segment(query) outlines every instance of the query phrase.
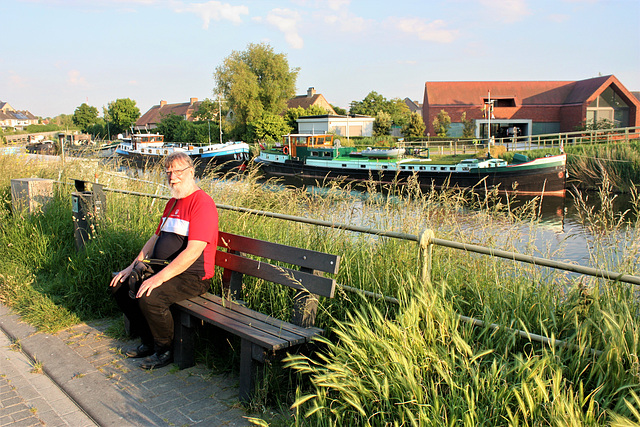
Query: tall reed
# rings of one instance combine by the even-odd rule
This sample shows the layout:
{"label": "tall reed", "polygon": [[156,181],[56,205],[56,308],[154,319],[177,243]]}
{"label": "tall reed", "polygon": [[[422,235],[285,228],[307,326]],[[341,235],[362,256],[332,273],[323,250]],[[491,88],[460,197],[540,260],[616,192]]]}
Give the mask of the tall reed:
{"label": "tall reed", "polygon": [[[288,399],[287,389],[298,383],[297,425],[475,424],[494,425],[573,423],[596,425],[638,419],[639,370],[638,292],[630,285],[580,278],[539,267],[438,247],[433,252],[432,286],[422,288],[416,243],[331,228],[324,228],[220,209],[220,229],[268,240],[339,254],[343,257],[337,283],[401,299],[400,307],[380,300],[369,301],[338,286],[337,297],[320,301],[318,325],[327,329],[323,352],[308,356],[292,355],[287,362],[303,379],[286,379],[269,377],[260,398]],[[0,237],[0,297],[43,329],[56,330],[75,322],[118,313],[105,288],[113,272],[127,265],[155,228],[164,201],[108,192],[106,215],[83,252],[74,251],[70,208],[71,185],[58,184],[54,203],[41,214],[25,215],[11,211],[8,179],[42,176],[65,182],[77,178],[143,193],[169,195],[160,169],[150,169],[135,177],[120,170],[119,166],[82,161],[51,164],[24,163],[24,159],[0,156],[0,165],[7,173],[0,178]],[[495,194],[469,195],[453,189],[423,193],[415,181],[405,186],[369,184],[364,191],[354,192],[352,186],[334,184],[312,193],[280,182],[263,183],[253,169],[245,177],[203,178],[199,183],[218,203],[367,226],[417,235],[427,227],[441,238],[539,254],[521,233],[523,223],[536,230],[539,199],[518,207]],[[244,281],[248,306],[287,320],[293,293],[254,280]],[[623,255],[605,256],[608,268],[635,272],[633,234],[615,234],[625,241]],[[611,215],[599,218],[596,212],[583,214],[586,222],[605,225],[604,237],[625,231],[627,221]],[[521,338],[508,328],[521,329],[563,340],[569,346],[553,349]],[[472,316],[505,327],[498,330],[473,327],[460,322],[458,315]],[[592,245],[593,251],[615,246],[604,241]]]}

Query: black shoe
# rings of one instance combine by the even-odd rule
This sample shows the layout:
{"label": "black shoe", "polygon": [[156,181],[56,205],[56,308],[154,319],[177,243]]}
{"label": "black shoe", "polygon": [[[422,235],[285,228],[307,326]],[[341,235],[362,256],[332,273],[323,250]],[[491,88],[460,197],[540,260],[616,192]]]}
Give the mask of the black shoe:
{"label": "black shoe", "polygon": [[153,347],[143,344],[136,347],[128,349],[125,353],[127,357],[132,358],[140,358],[150,356],[154,353]]}
{"label": "black shoe", "polygon": [[157,352],[150,356],[145,358],[141,363],[140,367],[144,369],[155,369],[160,368],[169,364],[173,362],[173,356],[171,351],[167,349],[167,351],[159,353]]}

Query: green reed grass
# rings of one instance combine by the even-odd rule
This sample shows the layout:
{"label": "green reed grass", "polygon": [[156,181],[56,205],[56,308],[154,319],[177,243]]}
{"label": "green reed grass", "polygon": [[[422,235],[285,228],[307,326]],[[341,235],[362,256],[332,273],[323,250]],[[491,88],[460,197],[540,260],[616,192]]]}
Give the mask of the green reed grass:
{"label": "green reed grass", "polygon": [[[321,298],[317,325],[327,329],[321,352],[307,357],[292,355],[288,360],[291,370],[266,369],[266,379],[260,386],[254,405],[285,405],[293,401],[292,390],[299,388],[295,409],[297,425],[492,425],[599,425],[637,421],[640,363],[638,290],[632,286],[593,279],[583,279],[544,268],[438,247],[433,252],[432,287],[422,288],[416,243],[228,211],[219,210],[221,230],[342,255],[337,283],[401,299],[401,306],[369,300],[338,287],[336,299]],[[155,228],[165,201],[108,192],[106,214],[83,252],[75,252],[70,205],[71,185],[56,184],[56,199],[42,214],[30,215],[13,212],[10,206],[9,179],[31,176],[51,178],[64,183],[76,178],[104,183],[107,187],[168,196],[161,168],[150,168],[143,174],[125,175],[116,164],[79,161],[50,164],[28,163],[15,156],[0,156],[0,165],[6,173],[0,179],[0,243],[0,298],[41,328],[54,331],[82,320],[114,316],[118,313],[106,290],[111,274],[128,264]],[[494,194],[470,195],[454,190],[422,193],[414,180],[405,186],[368,184],[364,192],[355,192],[347,183],[332,184],[314,194],[276,182],[263,184],[254,168],[245,177],[203,178],[199,183],[218,203],[415,234],[429,227],[441,238],[522,251],[522,241],[533,237],[520,235],[524,223],[536,230],[538,200],[517,207]],[[605,228],[600,239],[621,239],[624,250],[612,257],[614,240],[593,241],[592,250],[610,252],[593,256],[594,263],[606,259],[608,269],[635,272],[636,254],[627,218],[597,216],[598,212],[584,212],[584,221]],[[244,297],[249,307],[288,320],[293,292],[247,278]],[[459,321],[458,315],[472,316],[484,321],[561,339],[570,345],[556,350],[519,337],[509,330],[472,327]],[[609,206],[610,191],[603,191],[603,206]],[[550,255],[525,246],[525,251],[540,256]],[[235,364],[218,360],[215,365],[227,369]],[[214,347],[205,346],[201,354],[210,355]],[[213,289],[219,292],[219,276],[213,282]]]}

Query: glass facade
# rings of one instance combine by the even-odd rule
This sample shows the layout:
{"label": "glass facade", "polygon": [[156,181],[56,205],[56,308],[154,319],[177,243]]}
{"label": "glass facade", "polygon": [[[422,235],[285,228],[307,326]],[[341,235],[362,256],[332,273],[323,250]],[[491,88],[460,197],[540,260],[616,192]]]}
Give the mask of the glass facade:
{"label": "glass facade", "polygon": [[588,125],[593,125],[604,120],[611,122],[614,127],[629,127],[629,106],[610,86],[588,106],[586,116],[586,121]]}

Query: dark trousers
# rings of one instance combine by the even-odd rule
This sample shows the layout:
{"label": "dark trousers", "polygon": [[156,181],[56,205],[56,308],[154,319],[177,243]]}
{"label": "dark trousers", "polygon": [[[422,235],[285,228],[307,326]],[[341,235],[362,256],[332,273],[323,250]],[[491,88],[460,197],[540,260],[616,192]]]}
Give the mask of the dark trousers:
{"label": "dark trousers", "polygon": [[171,349],[174,332],[173,318],[169,308],[173,303],[203,294],[209,290],[210,280],[201,280],[198,276],[187,274],[180,274],[152,290],[149,296],[144,295],[140,298],[132,299],[129,295],[129,285],[125,282],[113,294],[117,304],[128,319],[130,324],[130,335],[139,336],[143,344],[151,346],[158,352],[163,352]]}

